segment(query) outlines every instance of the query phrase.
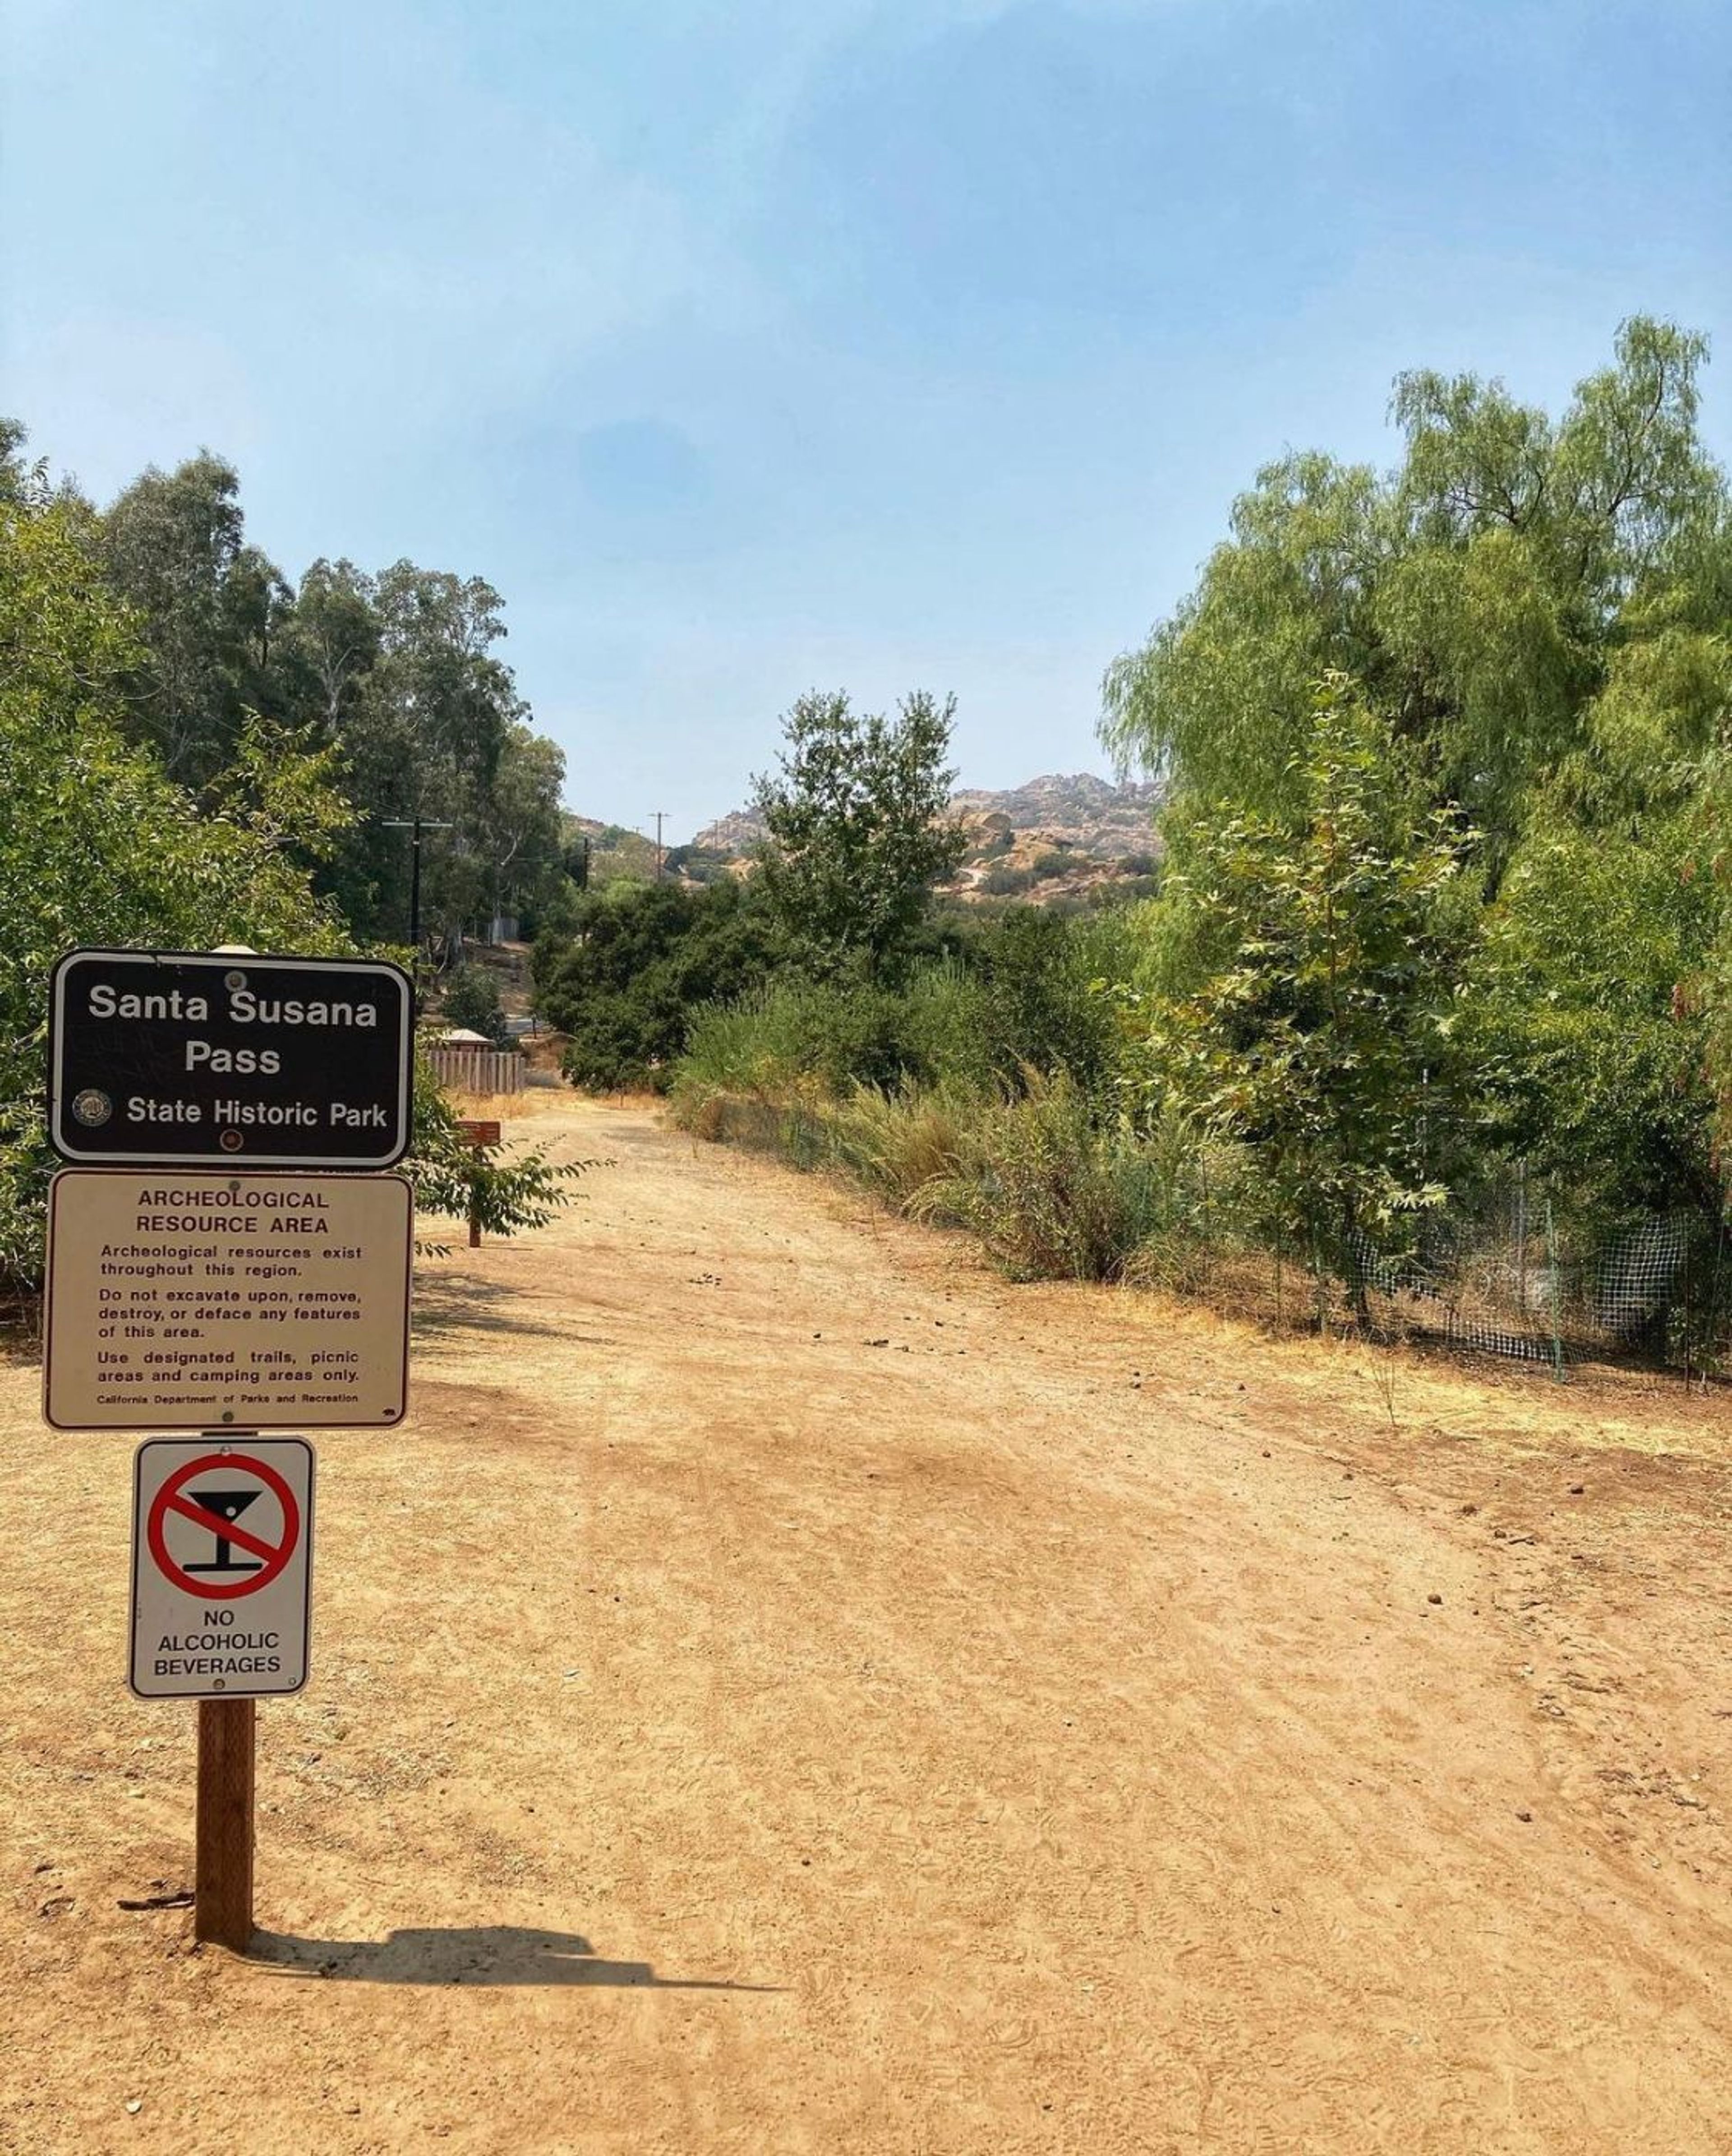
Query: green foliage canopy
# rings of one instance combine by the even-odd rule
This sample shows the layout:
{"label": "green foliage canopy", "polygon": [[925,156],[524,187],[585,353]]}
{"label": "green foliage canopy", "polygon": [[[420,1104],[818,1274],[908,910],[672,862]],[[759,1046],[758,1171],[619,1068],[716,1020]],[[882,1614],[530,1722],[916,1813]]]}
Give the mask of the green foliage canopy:
{"label": "green foliage canopy", "polygon": [[1449,1150],[1457,1137],[1455,1085],[1456,980],[1463,952],[1458,913],[1447,901],[1463,857],[1464,839],[1445,813],[1427,810],[1405,778],[1390,727],[1333,676],[1316,696],[1307,748],[1285,778],[1300,807],[1299,826],[1250,809],[1222,817],[1198,836],[1184,874],[1184,896],[1217,959],[1191,994],[1158,999],[1149,1015],[1145,1087],[1155,1114],[1173,1102],[1209,1136],[1241,1146],[1250,1164],[1252,1200],[1266,1229],[1303,1249],[1321,1248],[1350,1271],[1360,1235],[1386,1249],[1409,1237],[1417,1217],[1446,1198]]}
{"label": "green foliage canopy", "polygon": [[855,713],[847,693],[811,691],[799,699],[783,721],[786,744],[776,772],[756,779],[754,801],[768,829],[757,870],[765,902],[792,953],[817,974],[858,971],[871,980],[893,974],[904,963],[935,884],[953,871],[965,850],[964,833],[946,813],[955,773],[945,765],[956,706],[920,690],[902,700],[898,717]]}
{"label": "green foliage canopy", "polygon": [[443,985],[442,1016],[451,1026],[475,1031],[498,1041],[505,1039],[505,1015],[498,978],[488,966],[469,962],[456,968],[446,978]]}
{"label": "green foliage canopy", "polygon": [[556,745],[534,732],[497,648],[505,634],[501,598],[488,583],[400,561],[376,576],[346,561],[315,560],[296,588],[246,537],[238,474],[221,459],[203,451],[169,472],[148,470],[100,514],[75,501],[90,542],[90,564],[131,625],[113,718],[126,737],[158,753],[167,777],[201,795],[237,764],[249,729],[264,723],[334,757],[321,775],[351,805],[335,845],[305,847],[292,828],[284,836],[357,933],[372,939],[408,940],[409,844],[391,820],[422,818],[446,828],[428,834],[423,853],[423,920],[428,948],[442,956],[454,952],[464,929],[502,911],[532,914],[557,906],[566,883],[560,805],[564,758]]}
{"label": "green foliage canopy", "polygon": [[267,949],[340,952],[353,947],[339,915],[313,891],[306,872],[280,844],[279,820],[291,794],[318,790],[318,769],[295,771],[286,752],[269,758],[256,736],[241,743],[241,766],[222,806],[209,812],[167,777],[155,753],[125,737],[127,685],[141,654],[134,618],[105,582],[91,519],[77,501],[50,493],[41,474],[14,467],[0,494],[0,775],[8,814],[0,843],[0,1273],[29,1280],[39,1262],[42,1199],[51,1165],[40,1121],[49,972],[64,951],[78,944],[199,949],[233,942]]}
{"label": "green foliage canopy", "polygon": [[684,1046],[692,1015],[705,1004],[739,996],[761,981],[773,965],[776,936],[764,909],[731,878],[692,891],[672,883],[616,883],[577,900],[571,936],[546,938],[535,947],[535,973],[538,1010],[570,1038],[564,1067],[575,1083],[599,1091],[660,1086]]}
{"label": "green foliage canopy", "polygon": [[[0,837],[0,1285],[27,1291],[40,1276],[46,1184],[54,1167],[42,1121],[49,975],[60,954],[78,944],[197,950],[231,942],[267,951],[340,954],[357,947],[352,926],[315,875],[353,825],[356,810],[336,784],[343,754],[314,721],[295,727],[236,701],[215,724],[161,742],[139,722],[139,682],[154,679],[150,619],[118,589],[105,524],[74,492],[51,489],[44,468],[23,460],[21,429],[0,428],[0,788],[8,811]],[[446,1204],[465,1194],[469,1161],[443,1103],[425,1076],[417,1092],[415,1149],[407,1165],[423,1204]],[[485,1223],[502,1232],[544,1219],[561,1195],[566,1173],[535,1152],[485,1166],[483,1195]],[[179,757],[202,775],[197,790],[169,775],[164,755]]]}
{"label": "green foliage canopy", "polygon": [[1222,800],[1278,814],[1298,813],[1312,685],[1332,669],[1352,675],[1414,748],[1435,798],[1460,808],[1484,836],[1483,864],[1494,876],[1519,834],[1532,797],[1565,758],[1592,746],[1590,712],[1623,646],[1673,625],[1721,630],[1729,544],[1724,482],[1695,435],[1703,339],[1639,317],[1619,331],[1614,364],[1583,381],[1560,421],[1514,401],[1500,382],[1420,372],[1398,380],[1391,408],[1407,443],[1403,465],[1386,478],[1311,452],[1268,466],[1232,511],[1231,539],[1211,557],[1197,588],[1140,649],[1116,660],[1106,675],[1104,733],[1120,757],[1166,773],[1176,799]]}
{"label": "green foliage canopy", "polygon": [[[1154,969],[1169,1004],[1220,1048],[1229,1009],[1260,1009],[1273,1045],[1272,972],[1289,972],[1304,939],[1219,903],[1227,870],[1262,906],[1284,876],[1325,891],[1313,684],[1350,676],[1386,799],[1408,801],[1412,821],[1377,840],[1383,870],[1341,890],[1372,952],[1398,916],[1388,878],[1426,880],[1413,847],[1425,829],[1475,834],[1467,870],[1405,921],[1416,963],[1453,973],[1461,1104],[1483,1173],[1499,1158],[1531,1163],[1600,1220],[1673,1206],[1714,1210],[1732,1146],[1732,965],[1721,801],[1732,696],[1732,496],[1696,431],[1704,339],[1639,316],[1622,326],[1611,365],[1586,377],[1556,420],[1477,376],[1403,375],[1392,399],[1405,455],[1387,477],[1307,453],[1262,471],[1192,595],[1106,676],[1104,732],[1120,755],[1164,771],[1171,790],[1163,824],[1172,872],[1151,916]],[[1401,1024],[1358,1043],[1342,1071],[1363,1094],[1315,1184],[1368,1217],[1404,1209],[1443,1171],[1394,1134],[1417,1129],[1402,1089],[1442,1067],[1437,1045],[1410,1029],[1417,1005],[1398,999]],[[1314,1070],[1302,1057],[1291,1108],[1298,1114]],[[1345,1146],[1371,1182],[1346,1175]]]}

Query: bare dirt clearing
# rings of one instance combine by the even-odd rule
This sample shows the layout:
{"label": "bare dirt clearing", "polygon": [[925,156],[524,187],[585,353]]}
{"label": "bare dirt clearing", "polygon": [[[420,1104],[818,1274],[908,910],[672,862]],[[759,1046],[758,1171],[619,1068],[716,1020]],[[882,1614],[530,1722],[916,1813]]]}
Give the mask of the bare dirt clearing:
{"label": "bare dirt clearing", "polygon": [[187,1912],[116,1907],[188,1881],[193,1710],[134,1703],[123,1689],[129,1439],[47,1434],[28,1366],[0,1371],[11,1544],[3,1577],[4,2019],[0,2145],[13,2150],[392,2150],[410,2145],[541,2151],[1723,2150],[1732,2144],[1726,1753],[1732,1706],[1721,1585],[1731,1488],[1726,1404],[1402,1365],[1390,1422],[1366,1358],[1330,1344],[1278,1345],[1145,1297],[1002,1285],[955,1242],[884,1221],[840,1192],[660,1131],[648,1111],[564,1105],[525,1127],[570,1154],[612,1157],[556,1228],[423,1268],[413,1428],[321,1436],[314,1682],[302,1699],[261,1707],[259,1958],[190,1950]]}

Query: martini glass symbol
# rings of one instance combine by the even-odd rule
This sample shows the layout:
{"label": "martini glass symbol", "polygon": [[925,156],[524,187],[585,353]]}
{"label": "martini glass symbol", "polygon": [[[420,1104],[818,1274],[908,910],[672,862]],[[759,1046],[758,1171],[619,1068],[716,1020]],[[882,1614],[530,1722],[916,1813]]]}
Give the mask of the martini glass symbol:
{"label": "martini glass symbol", "polygon": [[[197,1488],[187,1492],[202,1508],[232,1525],[262,1493],[257,1486],[249,1488],[223,1490]],[[215,1559],[186,1563],[181,1568],[188,1573],[251,1573],[264,1569],[261,1560],[233,1558],[230,1542],[217,1533]]]}

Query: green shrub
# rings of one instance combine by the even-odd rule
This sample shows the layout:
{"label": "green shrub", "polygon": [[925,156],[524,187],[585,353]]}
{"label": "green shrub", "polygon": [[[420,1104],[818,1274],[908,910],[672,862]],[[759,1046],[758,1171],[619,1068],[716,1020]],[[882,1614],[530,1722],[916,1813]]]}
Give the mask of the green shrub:
{"label": "green shrub", "polygon": [[737,997],[763,980],[772,963],[771,937],[762,916],[738,884],[730,879],[692,892],[674,884],[616,883],[580,899],[573,935],[538,943],[533,961],[537,1008],[570,1039],[563,1067],[575,1085],[599,1091],[666,1085],[694,1013],[717,1000]]}
{"label": "green shrub", "polygon": [[925,964],[900,991],[782,977],[729,1005],[713,1007],[694,1017],[673,1086],[676,1118],[696,1133],[772,1149],[802,1168],[835,1167],[911,1214],[971,1229],[1017,1277],[1120,1278],[1146,1239],[1183,1224],[1182,1134],[1169,1131],[1143,1144],[1111,1122],[1120,1094],[1120,1009],[1099,984],[1135,978],[1140,951],[1129,911],[1062,920],[1038,908],[1018,907],[975,933],[961,955]]}
{"label": "green shrub", "polygon": [[1047,1074],[1066,1070],[1089,1094],[1101,1095],[1113,1070],[1120,1027],[1114,1008],[1092,985],[1099,978],[1125,978],[1135,971],[1135,954],[1127,935],[1108,922],[1058,916],[1042,908],[1026,906],[1010,909],[981,936],[975,954],[975,967],[984,989],[992,1071],[1014,1086],[1027,1067]]}
{"label": "green shrub", "polygon": [[976,973],[951,958],[923,968],[909,982],[897,1029],[901,1065],[895,1082],[912,1080],[927,1086],[946,1085],[974,1089],[990,1088],[995,1073],[993,1022],[989,993]]}
{"label": "green shrub", "polygon": [[712,1006],[694,1015],[674,1089],[689,1099],[719,1091],[766,1096],[785,1093],[839,1099],[858,1086],[892,1092],[908,1081],[931,1084],[945,1078],[986,1083],[991,1070],[985,1043],[986,1010],[982,990],[954,960],[923,968],[901,993],[859,983],[815,982],[786,975],[728,1006]]}
{"label": "green shrub", "polygon": [[476,1219],[486,1233],[505,1236],[546,1224],[575,1195],[566,1186],[591,1168],[603,1164],[593,1159],[555,1163],[546,1144],[509,1155],[500,1147],[477,1148],[462,1133],[459,1117],[422,1056],[417,1056],[413,1101],[411,1152],[402,1166],[414,1188],[417,1212]]}
{"label": "green shrub", "polygon": [[472,963],[455,967],[445,983],[443,1001],[443,1016],[451,1025],[479,1032],[498,1042],[506,1039],[505,1018],[497,977],[489,967]]}
{"label": "green shrub", "polygon": [[969,1131],[956,1168],[935,1175],[912,1195],[908,1209],[915,1216],[970,1229],[1014,1278],[1120,1279],[1134,1255],[1167,1217],[1160,1164],[1127,1134],[1099,1127],[1084,1094],[1065,1075],[1046,1081],[1033,1074],[1023,1094],[997,1102]]}

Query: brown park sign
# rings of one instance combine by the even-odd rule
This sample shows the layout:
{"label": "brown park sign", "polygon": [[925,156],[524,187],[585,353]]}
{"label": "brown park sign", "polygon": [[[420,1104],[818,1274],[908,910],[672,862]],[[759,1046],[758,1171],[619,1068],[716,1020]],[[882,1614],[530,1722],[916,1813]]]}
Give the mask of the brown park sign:
{"label": "brown park sign", "polygon": [[226,1168],[62,1170],[51,1184],[44,1414],[56,1429],[146,1430],[392,1426],[406,1414],[413,1197],[407,1181],[397,1175],[248,1173]]}

